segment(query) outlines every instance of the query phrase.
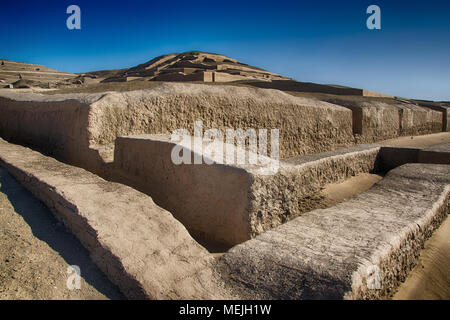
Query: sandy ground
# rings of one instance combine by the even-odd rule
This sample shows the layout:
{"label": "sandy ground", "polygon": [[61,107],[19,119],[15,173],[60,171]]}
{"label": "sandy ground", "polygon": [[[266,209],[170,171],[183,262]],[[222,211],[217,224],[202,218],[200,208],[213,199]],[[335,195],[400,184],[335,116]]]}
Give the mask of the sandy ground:
{"label": "sandy ground", "polygon": [[[77,239],[65,230],[64,226],[56,220],[48,209],[10,176],[4,169],[0,168],[0,299],[124,299],[119,291],[90,260],[88,253]],[[80,267],[81,274],[80,289],[68,290],[67,281],[71,284],[67,270],[70,265],[76,265]]]}
{"label": "sandy ground", "polygon": [[447,217],[440,227],[425,244],[420,256],[417,264],[411,272],[406,280],[399,288],[393,298],[396,300],[415,299],[434,299],[432,300],[443,299],[450,300],[450,218]]}
{"label": "sandy ground", "polygon": [[409,147],[429,147],[437,144],[446,143],[450,142],[450,132],[444,132],[440,133],[432,134],[420,136],[408,136],[392,139],[386,140],[379,143],[379,144],[384,145],[392,146]]}
{"label": "sandy ground", "polygon": [[341,183],[335,184],[330,184],[326,186],[322,192],[326,199],[328,203],[334,205],[341,202],[346,201],[353,196],[368,190],[377,182],[381,180],[383,177],[379,175],[366,173],[363,173],[356,176],[352,177]]}

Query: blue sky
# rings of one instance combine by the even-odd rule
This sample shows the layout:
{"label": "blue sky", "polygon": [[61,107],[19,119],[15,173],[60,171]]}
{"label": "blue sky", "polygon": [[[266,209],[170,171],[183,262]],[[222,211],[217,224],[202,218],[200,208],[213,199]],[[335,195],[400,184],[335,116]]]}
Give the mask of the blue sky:
{"label": "blue sky", "polygon": [[[382,1],[378,0],[294,1],[202,1],[152,1],[130,0],[126,1],[35,0],[18,2],[14,1],[2,3],[0,10],[0,25],[1,31],[0,58],[40,64],[66,72],[79,72],[130,67],[147,61],[161,54],[197,50],[220,53],[250,64],[302,81],[337,84],[357,87],[399,96],[437,100],[450,100],[450,1]],[[381,8],[382,30],[367,30],[366,25],[366,8],[374,3]],[[81,30],[67,30],[66,25],[66,7],[76,3],[81,9]]]}

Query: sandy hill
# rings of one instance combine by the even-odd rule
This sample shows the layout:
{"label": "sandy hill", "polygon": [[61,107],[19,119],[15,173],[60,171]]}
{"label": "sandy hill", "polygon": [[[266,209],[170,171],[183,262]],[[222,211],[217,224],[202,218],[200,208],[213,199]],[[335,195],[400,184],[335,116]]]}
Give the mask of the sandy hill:
{"label": "sandy hill", "polygon": [[25,88],[28,87],[49,87],[56,86],[56,84],[75,77],[75,74],[58,71],[44,66],[28,63],[18,62],[2,59],[0,59],[0,79],[1,87]]}
{"label": "sandy hill", "polygon": [[61,72],[42,66],[5,60],[0,60],[0,87],[24,88],[35,87],[55,89],[72,92],[130,91],[150,87],[157,82],[188,82],[217,84],[224,83],[235,85],[274,89],[294,93],[313,93],[355,96],[388,97],[389,96],[361,89],[340,86],[300,82],[275,73],[242,63],[237,60],[220,54],[197,51],[190,51],[183,53],[173,53],[160,56],[140,65],[126,69],[106,70],[75,74]]}
{"label": "sandy hill", "polygon": [[268,81],[276,79],[281,80],[287,80],[288,78],[282,76],[265,70],[242,63],[234,59],[218,54],[195,51],[190,52],[167,54],[155,58],[143,64],[125,70],[121,70],[114,75],[103,80],[103,82],[121,82],[140,79],[141,78],[154,81],[191,81],[214,82],[227,82],[247,80],[263,80]]}
{"label": "sandy hill", "polygon": [[176,81],[183,82],[224,83],[274,89],[290,92],[312,92],[342,95],[388,97],[389,96],[365,90],[335,85],[328,85],[300,82],[278,74],[256,67],[245,64],[237,60],[220,54],[197,51],[190,51],[183,53],[175,53],[159,56],[147,62],[128,69],[92,72],[82,75],[84,83],[87,77],[92,77],[103,83],[120,83],[129,82],[130,84],[124,86],[129,87],[136,86],[140,88],[144,86],[141,81],[168,82]]}

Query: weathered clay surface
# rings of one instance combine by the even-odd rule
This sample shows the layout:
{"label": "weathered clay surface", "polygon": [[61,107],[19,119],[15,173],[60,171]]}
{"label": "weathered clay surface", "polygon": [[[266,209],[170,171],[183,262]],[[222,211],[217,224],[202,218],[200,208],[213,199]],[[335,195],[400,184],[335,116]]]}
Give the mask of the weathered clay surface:
{"label": "weathered clay surface", "polygon": [[176,218],[182,222],[195,237],[203,241],[233,245],[249,239],[249,229],[247,209],[248,203],[248,194],[252,181],[252,177],[245,169],[230,165],[216,164],[175,165],[171,159],[171,151],[176,144],[161,136],[144,135],[140,136],[120,137],[116,140],[114,169],[111,175],[115,180],[132,186],[152,196],[156,203],[173,213]]}
{"label": "weathered clay surface", "polygon": [[309,153],[326,151],[353,144],[351,111],[346,108],[311,99],[295,97],[277,90],[251,88],[219,85],[215,86],[195,84],[165,83],[146,90],[118,93],[62,95],[48,96],[33,94],[2,93],[0,100],[0,108],[2,115],[0,125],[0,135],[9,140],[45,148],[45,151],[64,160],[74,158],[73,162],[89,152],[89,148],[96,149],[100,146],[113,143],[117,136],[146,133],[155,134],[169,134],[176,129],[185,128],[192,131],[195,120],[203,120],[204,129],[215,128],[222,130],[228,128],[239,129],[280,129],[281,157],[286,157]]}
{"label": "weathered clay surface", "polygon": [[90,122],[90,104],[102,97],[105,94],[80,94],[47,96],[38,94],[28,93],[2,92],[0,99],[0,137],[14,143],[30,146],[59,159],[95,172],[100,171],[101,164],[98,152],[89,146],[93,143],[88,129]]}
{"label": "weathered clay surface", "polygon": [[280,170],[275,175],[264,175],[252,174],[253,182],[248,193],[248,198],[250,202],[248,209],[251,237],[258,235],[300,215],[320,207],[323,199],[318,196],[325,185],[332,183],[337,183],[360,173],[379,172],[379,155],[380,147],[375,145],[359,145],[354,147],[341,149],[334,151],[292,158],[285,161],[280,161]]}
{"label": "weathered clay surface", "polygon": [[[414,265],[423,244],[433,231],[449,213],[450,179],[449,165],[408,164],[391,171],[370,190],[349,201],[328,209],[312,211],[233,248],[220,259],[217,266],[230,284],[241,296],[253,299],[337,299],[382,298],[390,295]],[[380,289],[369,289],[367,283],[377,277],[379,269]]]}
{"label": "weathered clay surface", "polygon": [[[10,144],[0,140],[0,164],[52,210],[80,240],[89,251],[93,260],[100,268],[122,291],[129,298],[178,299],[241,298],[259,299],[382,298],[391,294],[413,266],[424,242],[449,212],[450,178],[449,166],[443,165],[409,164],[393,170],[370,190],[349,201],[325,210],[316,210],[296,218],[235,247],[215,262],[205,250],[194,241],[183,226],[168,212],[155,205],[149,197],[121,184],[108,182],[84,170],[66,165],[23,147]],[[290,165],[310,165],[315,162],[331,163],[339,169],[339,161],[347,161],[348,151],[300,160],[290,159]],[[353,150],[357,167],[364,168],[375,146]],[[367,288],[367,280],[377,267],[380,271],[381,289],[375,290]],[[327,175],[319,175],[318,181],[329,181]]]}
{"label": "weathered clay surface", "polygon": [[129,187],[120,184],[108,182],[82,169],[66,165],[32,150],[0,141],[0,162],[14,177],[52,210],[56,217],[66,225],[89,251],[92,259],[107,276],[128,298],[139,299],[145,298],[156,299],[207,299],[228,297],[216,282],[211,266],[213,259],[206,250],[193,240],[183,225],[168,212],[154,204],[151,198]]}
{"label": "weathered clay surface", "polygon": [[442,113],[443,131],[450,131],[450,105],[445,103],[439,103],[420,101],[415,101],[420,105],[430,108],[430,109],[438,111]]}
{"label": "weathered clay surface", "polygon": [[[151,89],[133,92],[44,96],[33,94],[3,94],[0,98],[0,135],[11,141],[32,146],[63,161],[82,167],[104,177],[130,185],[154,197],[156,203],[171,211],[193,234],[232,245],[257,237],[235,248],[221,260],[218,268],[239,297],[274,298],[377,298],[387,296],[409,270],[424,240],[448,211],[448,166],[407,166],[393,171],[373,189],[346,203],[333,208],[302,214],[315,208],[320,199],[314,198],[325,184],[340,181],[354,174],[371,171],[380,165],[384,171],[409,162],[449,163],[448,153],[441,150],[403,149],[399,158],[397,149],[363,146],[282,161],[278,173],[272,176],[260,175],[252,168],[218,165],[174,166],[170,158],[171,145],[155,141],[150,145],[145,139],[117,138],[122,135],[149,133],[169,133],[176,129],[185,128],[192,132],[194,120],[203,120],[203,128],[281,129],[281,158],[331,150],[363,141],[374,141],[408,134],[412,135],[442,130],[442,112],[403,103],[393,105],[380,102],[340,106],[308,98],[294,97],[278,91],[238,87],[177,84],[162,84]],[[186,229],[168,212],[154,204],[152,199],[128,187],[108,182],[83,170],[68,166],[24,148],[0,142],[0,157],[2,164],[53,211],[72,231],[90,251],[93,260],[129,298],[185,299],[221,298],[230,296],[217,278],[212,259],[205,250],[192,239]],[[377,265],[382,271],[383,288],[375,292],[364,286],[369,265]],[[117,141],[116,159],[112,159],[113,141]]]}
{"label": "weathered clay surface", "polygon": [[[230,245],[236,245],[295,217],[320,206],[320,191],[327,183],[340,182],[359,173],[368,172],[376,169],[377,157],[380,146],[365,145],[309,156],[295,158],[280,162],[278,172],[269,176],[260,168],[247,165],[205,164],[185,164],[175,165],[171,158],[171,152],[175,144],[166,137],[159,135],[140,135],[138,136],[119,137],[116,141],[113,176],[116,181],[133,186],[150,195],[156,203],[173,213],[197,238]],[[192,153],[193,149],[186,148]]]}
{"label": "weathered clay surface", "polygon": [[166,83],[147,90],[109,94],[92,105],[92,117],[96,119],[92,132],[94,140],[101,144],[113,143],[117,136],[147,133],[154,134],[169,134],[176,129],[184,128],[193,133],[194,120],[202,120],[204,129],[215,128],[223,131],[228,128],[239,129],[280,129],[281,158],[303,154],[330,150],[353,143],[351,124],[351,113],[348,109],[312,99],[295,97],[279,91],[230,86],[213,86],[194,84]]}
{"label": "weathered clay surface", "polygon": [[391,101],[388,103],[381,100],[370,100],[366,101],[357,99],[338,97],[327,97],[320,99],[334,104],[344,106],[352,110],[353,114],[353,127],[354,133],[358,135],[358,142],[370,143],[405,135],[417,135],[443,131],[444,126],[443,119],[443,110],[434,110],[426,107],[422,107],[409,103],[403,103],[399,101],[394,103]]}
{"label": "weathered clay surface", "polygon": [[444,144],[439,144],[432,147],[426,148],[421,150],[418,155],[418,162],[423,163],[450,164],[450,143],[442,143]]}
{"label": "weathered clay surface", "polygon": [[280,129],[280,155],[282,159],[300,155],[323,152],[358,143],[372,142],[408,134],[415,135],[443,130],[444,110],[436,110],[400,102],[394,104],[377,101],[357,101],[340,98],[322,98],[330,103],[311,98],[295,97],[277,90],[231,86],[172,83],[165,83],[145,90],[126,92],[109,92],[97,94],[71,94],[47,96],[30,93],[0,92],[0,136],[14,143],[25,144],[68,163],[82,167],[105,177],[108,162],[112,161],[113,145],[116,137],[137,134],[170,134],[173,130],[185,128],[192,133],[194,121],[203,121],[203,129],[216,128],[223,131],[228,128],[239,129]]}
{"label": "weathered clay surface", "polygon": [[384,171],[388,171],[399,166],[409,163],[439,164],[450,164],[450,143],[443,143],[427,148],[396,147],[384,146],[381,148],[379,156],[379,167]]}
{"label": "weathered clay surface", "polygon": [[432,146],[433,147],[424,148],[423,151],[428,151],[437,152],[450,153],[450,143],[443,143]]}

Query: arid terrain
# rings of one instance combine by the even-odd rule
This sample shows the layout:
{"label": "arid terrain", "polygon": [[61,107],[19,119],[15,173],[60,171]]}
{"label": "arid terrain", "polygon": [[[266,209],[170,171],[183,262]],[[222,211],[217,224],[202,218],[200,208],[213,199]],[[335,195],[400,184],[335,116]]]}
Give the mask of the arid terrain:
{"label": "arid terrain", "polygon": [[[450,299],[449,237],[450,155],[450,103],[416,100],[348,87],[300,82],[238,61],[219,54],[192,51],[165,55],[131,68],[71,74],[36,65],[0,60],[0,201],[0,299],[415,299]],[[213,163],[174,164],[171,153],[176,143],[169,138],[172,131],[183,128],[191,135],[195,130],[194,121],[201,121],[202,130],[253,129],[279,129],[279,155],[275,172],[270,164]],[[80,290],[69,290],[67,268],[72,265],[80,266],[82,281]],[[244,139],[244,145],[232,145],[250,156],[250,141]],[[378,273],[380,287],[372,289],[373,267]],[[183,149],[197,153],[193,146]],[[267,158],[276,154],[272,148]],[[278,141],[270,140],[271,148]]]}
{"label": "arid terrain", "polygon": [[[46,207],[12,178],[5,170],[0,169],[0,243],[0,255],[2,259],[0,266],[0,299],[107,299],[119,299],[124,298],[115,286],[111,284],[101,272],[91,261],[88,254],[76,238],[68,232],[62,224],[58,222]],[[71,265],[79,265],[82,271],[81,290],[68,290],[66,283],[68,278],[67,269]]]}

